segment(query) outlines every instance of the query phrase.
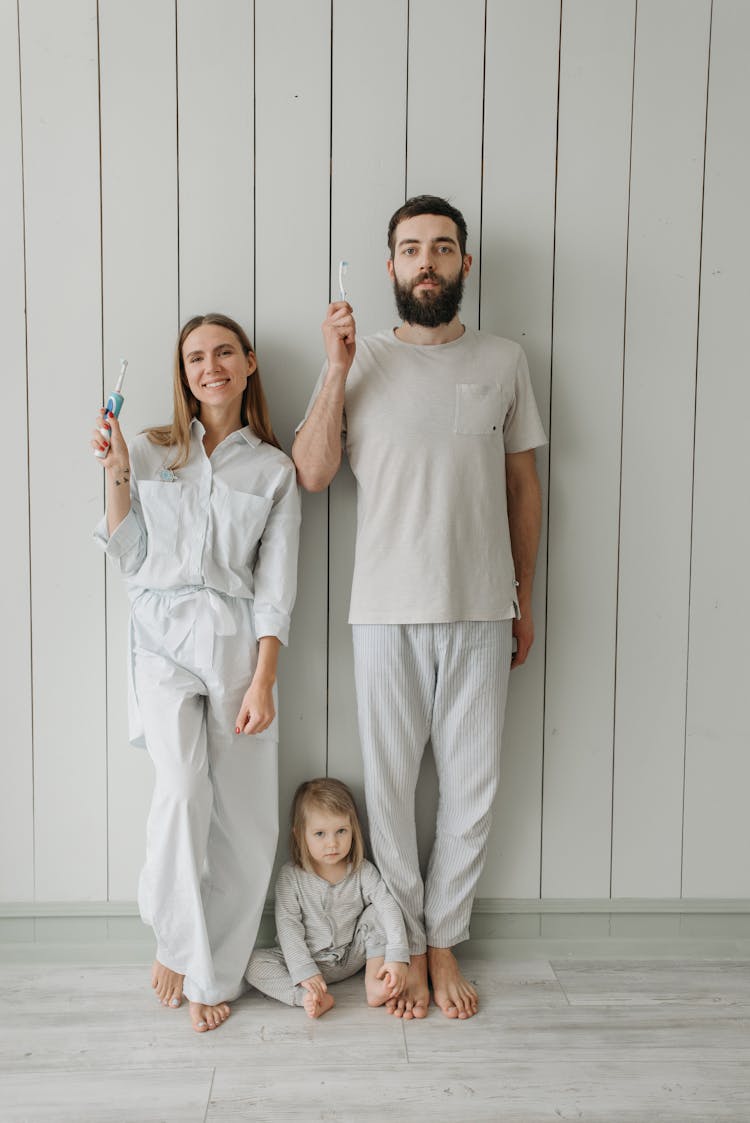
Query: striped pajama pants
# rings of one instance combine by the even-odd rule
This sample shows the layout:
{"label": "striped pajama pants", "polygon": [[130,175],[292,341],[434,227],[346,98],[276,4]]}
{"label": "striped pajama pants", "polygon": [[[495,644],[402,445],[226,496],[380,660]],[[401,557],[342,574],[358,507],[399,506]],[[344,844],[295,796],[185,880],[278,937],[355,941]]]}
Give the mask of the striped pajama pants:
{"label": "striped pajama pants", "polygon": [[[493,801],[497,790],[501,742],[512,647],[511,620],[404,625],[353,625],[354,667],[371,844],[375,863],[404,914],[411,954],[423,954],[427,946],[450,947],[468,938],[472,902],[486,854]],[[428,741],[432,743],[439,790],[435,837],[424,883],[419,868],[415,816],[415,793],[423,753]]]}

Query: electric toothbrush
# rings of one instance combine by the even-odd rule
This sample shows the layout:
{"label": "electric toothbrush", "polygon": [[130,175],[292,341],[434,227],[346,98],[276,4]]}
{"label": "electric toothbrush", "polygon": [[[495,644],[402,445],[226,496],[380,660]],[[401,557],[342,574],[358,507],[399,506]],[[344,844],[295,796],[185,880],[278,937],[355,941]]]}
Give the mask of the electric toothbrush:
{"label": "electric toothbrush", "polygon": [[[105,406],[104,424],[106,425],[106,417],[111,414],[118,418],[124,401],[124,397],[121,392],[128,363],[128,359],[121,359],[120,373],[114,391],[110,393]],[[103,440],[106,444],[107,448],[94,452],[97,458],[103,459],[108,455],[110,440],[110,429],[103,425],[99,430]]]}

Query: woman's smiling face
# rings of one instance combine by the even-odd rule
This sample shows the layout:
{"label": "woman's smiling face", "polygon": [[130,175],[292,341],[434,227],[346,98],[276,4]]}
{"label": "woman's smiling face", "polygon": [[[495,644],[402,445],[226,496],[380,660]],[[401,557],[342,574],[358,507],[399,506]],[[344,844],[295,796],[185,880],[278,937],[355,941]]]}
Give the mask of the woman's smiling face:
{"label": "woman's smiling face", "polygon": [[238,338],[231,330],[216,324],[204,324],[194,329],[185,339],[182,349],[183,365],[190,390],[196,400],[206,405],[220,407],[240,401],[248,378],[256,368],[255,354],[246,355]]}

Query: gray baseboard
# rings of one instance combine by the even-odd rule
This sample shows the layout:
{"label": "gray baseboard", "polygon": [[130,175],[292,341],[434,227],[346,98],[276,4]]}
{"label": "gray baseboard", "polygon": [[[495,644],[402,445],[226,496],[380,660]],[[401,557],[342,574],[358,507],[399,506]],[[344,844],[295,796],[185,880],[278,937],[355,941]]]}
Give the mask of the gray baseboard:
{"label": "gray baseboard", "polygon": [[[645,899],[587,900],[485,899],[475,901],[471,925],[471,940],[463,947],[474,955],[519,960],[545,958],[674,958],[750,960],[750,899]],[[134,902],[19,902],[0,904],[0,963],[147,963],[154,954],[151,929],[141,922]],[[266,904],[258,940],[259,946],[270,946],[274,939],[273,905]]]}

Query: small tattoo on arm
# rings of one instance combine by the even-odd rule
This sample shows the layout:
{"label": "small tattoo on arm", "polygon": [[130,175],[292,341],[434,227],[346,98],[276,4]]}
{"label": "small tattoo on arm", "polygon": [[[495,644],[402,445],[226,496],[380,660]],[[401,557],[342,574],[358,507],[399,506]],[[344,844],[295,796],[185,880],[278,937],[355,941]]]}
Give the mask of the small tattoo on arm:
{"label": "small tattoo on arm", "polygon": [[115,486],[119,486],[122,484],[129,483],[129,469],[125,469],[122,473],[122,477],[114,479]]}

